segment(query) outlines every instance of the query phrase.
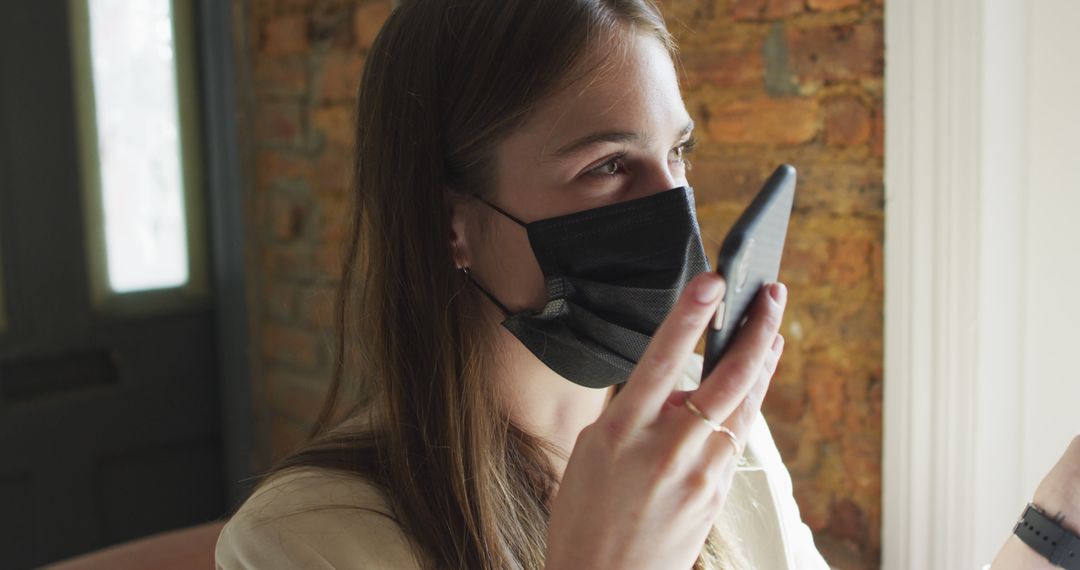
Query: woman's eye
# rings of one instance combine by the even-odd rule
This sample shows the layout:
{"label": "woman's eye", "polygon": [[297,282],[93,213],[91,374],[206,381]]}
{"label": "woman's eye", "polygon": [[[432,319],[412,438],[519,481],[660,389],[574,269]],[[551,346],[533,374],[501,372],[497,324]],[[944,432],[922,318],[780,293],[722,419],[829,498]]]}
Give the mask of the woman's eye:
{"label": "woman's eye", "polygon": [[588,173],[590,175],[605,177],[610,177],[619,174],[620,170],[625,170],[622,162],[626,155],[621,154],[614,157],[595,168],[591,169]]}
{"label": "woman's eye", "polygon": [[696,139],[691,136],[688,140],[673,149],[672,151],[675,155],[675,161],[683,163],[687,169],[691,169],[691,163],[687,157],[694,149],[696,145]]}
{"label": "woman's eye", "polygon": [[[612,158],[587,172],[587,175],[601,177],[612,177],[620,174],[626,171],[624,162],[626,158],[626,153],[621,153],[612,157]],[[671,150],[674,155],[673,161],[680,163],[687,169],[691,168],[690,160],[686,157],[693,151],[697,143],[695,137],[690,137],[688,140],[680,144]]]}

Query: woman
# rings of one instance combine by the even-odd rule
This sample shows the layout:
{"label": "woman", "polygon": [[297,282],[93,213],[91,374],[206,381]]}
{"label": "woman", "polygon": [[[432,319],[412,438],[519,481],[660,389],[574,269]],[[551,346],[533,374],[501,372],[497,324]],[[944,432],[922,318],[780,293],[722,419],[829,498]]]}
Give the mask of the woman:
{"label": "woman", "polygon": [[[312,442],[277,466],[227,525],[217,545],[218,568],[826,568],[792,498],[791,482],[758,409],[784,345],[778,332],[787,293],[782,284],[763,289],[746,324],[715,371],[695,390],[702,360],[691,352],[718,305],[724,282],[707,270],[686,173],[693,126],[680,95],[673,61],[674,43],[650,0],[418,0],[404,3],[387,21],[367,59],[357,108],[355,229],[339,299],[340,358],[330,394]],[[353,401],[339,412],[342,389],[352,388]]]}

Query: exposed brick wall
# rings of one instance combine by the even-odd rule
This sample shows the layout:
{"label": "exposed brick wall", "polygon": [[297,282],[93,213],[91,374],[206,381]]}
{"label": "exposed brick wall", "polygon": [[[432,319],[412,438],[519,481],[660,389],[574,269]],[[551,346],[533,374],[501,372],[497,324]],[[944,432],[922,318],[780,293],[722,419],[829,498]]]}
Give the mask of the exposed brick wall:
{"label": "exposed brick wall", "polygon": [[253,390],[258,439],[256,454],[260,469],[300,443],[317,411],[329,376],[332,357],[332,308],[346,230],[354,98],[367,51],[391,9],[391,0],[234,0],[238,41],[243,61],[241,110],[245,119],[241,142],[249,159],[249,223],[254,224],[255,243],[250,244],[255,274],[249,276],[252,286]]}
{"label": "exposed brick wall", "polygon": [[685,100],[698,125],[700,143],[688,175],[698,197],[699,215],[711,257],[739,211],[777,164],[788,161],[800,171],[797,198],[781,278],[790,286],[790,303],[783,331],[787,340],[785,355],[764,404],[764,412],[794,482],[795,496],[820,548],[832,564],[844,568],[878,568],[880,555],[883,290],[883,6],[874,0],[662,0],[670,28],[679,41],[686,78]]}
{"label": "exposed brick wall", "polygon": [[[766,415],[792,477],[802,514],[830,562],[841,568],[877,568],[879,556],[882,371],[883,251],[882,7],[880,0],[661,0],[670,26],[679,39],[686,81],[684,95],[701,141],[689,176],[698,197],[700,217],[710,256],[749,197],[777,164],[789,161],[799,169],[798,197],[782,273],[792,292],[784,333],[788,341],[785,357],[765,403]],[[262,466],[297,444],[315,413],[331,367],[331,309],[345,227],[353,97],[368,47],[391,8],[390,0],[233,0],[238,13],[238,37],[246,60],[243,144],[249,155],[250,221],[255,227],[252,321],[255,362],[254,405]]]}

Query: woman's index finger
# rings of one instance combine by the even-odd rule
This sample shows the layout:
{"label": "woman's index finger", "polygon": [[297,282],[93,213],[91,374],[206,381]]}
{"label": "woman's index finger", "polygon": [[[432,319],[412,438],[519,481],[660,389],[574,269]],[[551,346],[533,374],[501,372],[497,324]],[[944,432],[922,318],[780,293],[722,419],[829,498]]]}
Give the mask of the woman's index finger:
{"label": "woman's index finger", "polygon": [[695,395],[695,404],[715,417],[724,418],[731,414],[754,385],[777,336],[786,304],[786,287],[779,283],[764,286],[756,298],[745,323],[734,337],[730,348],[708,377],[702,381]]}
{"label": "woman's index finger", "polygon": [[623,389],[611,404],[611,413],[650,420],[659,412],[681,376],[687,359],[696,346],[724,293],[725,280],[715,273],[707,272],[694,278],[685,289],[671,312],[660,325]]}

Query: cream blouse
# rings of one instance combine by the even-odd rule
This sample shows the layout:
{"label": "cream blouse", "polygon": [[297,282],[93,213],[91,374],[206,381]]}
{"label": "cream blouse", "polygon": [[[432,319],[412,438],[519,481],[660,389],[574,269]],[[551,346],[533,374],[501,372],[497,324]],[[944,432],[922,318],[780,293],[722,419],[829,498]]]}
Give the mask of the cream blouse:
{"label": "cream blouse", "polygon": [[[376,488],[358,477],[319,468],[296,468],[277,474],[251,496],[225,526],[216,545],[216,566],[222,570],[258,568],[302,569],[380,569],[409,570],[421,568],[402,532],[389,516],[389,505]],[[829,568],[815,546],[810,530],[802,521],[792,493],[791,478],[780,457],[764,417],[759,414],[747,438],[744,455],[745,465],[739,466],[725,507],[751,564],[759,570],[825,570]],[[701,357],[697,354],[687,365],[686,374],[678,389],[693,389],[700,378]]]}

